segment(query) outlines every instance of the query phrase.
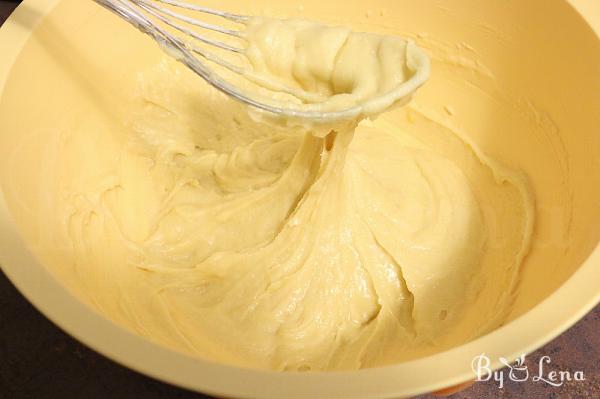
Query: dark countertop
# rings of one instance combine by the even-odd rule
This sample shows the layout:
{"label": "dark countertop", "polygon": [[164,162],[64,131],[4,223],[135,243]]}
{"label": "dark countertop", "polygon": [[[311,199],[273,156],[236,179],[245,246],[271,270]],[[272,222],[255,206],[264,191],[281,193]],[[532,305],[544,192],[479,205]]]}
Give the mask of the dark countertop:
{"label": "dark countertop", "polygon": [[[164,384],[123,367],[89,349],[63,332],[49,321],[24,299],[4,275],[0,272],[0,399],[114,399],[127,398],[150,399],[199,399],[208,397]],[[503,389],[499,389],[495,381],[481,382],[462,392],[450,397],[453,399],[507,398],[600,398],[600,304],[581,321],[559,337],[527,357],[526,363],[533,374],[537,374],[539,359],[545,355],[550,356],[552,362],[546,370],[557,370],[584,371],[585,381],[568,381],[561,387],[554,387],[539,381],[516,382],[508,381]],[[5,20],[17,4],[13,2],[0,1],[0,24]],[[430,399],[434,396],[426,395],[417,399]]]}

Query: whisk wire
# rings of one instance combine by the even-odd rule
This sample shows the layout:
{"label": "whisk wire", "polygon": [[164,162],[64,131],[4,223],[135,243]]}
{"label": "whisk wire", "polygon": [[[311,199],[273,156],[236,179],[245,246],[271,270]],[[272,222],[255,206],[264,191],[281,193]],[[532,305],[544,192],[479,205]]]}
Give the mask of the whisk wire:
{"label": "whisk wire", "polygon": [[176,0],[156,0],[158,2],[190,10],[213,15],[219,16],[234,22],[239,22],[243,23],[249,20],[249,16],[240,15],[232,13],[216,10],[210,8]]}
{"label": "whisk wire", "polygon": [[[149,14],[157,18],[162,22],[187,35],[206,44],[220,48],[229,51],[237,53],[241,53],[245,50],[235,47],[223,42],[209,38],[174,22],[160,13],[164,13],[170,15],[168,10],[161,9],[142,0],[128,0],[137,6],[141,8]],[[203,24],[202,28],[213,30],[209,24]],[[180,17],[185,17],[181,15],[177,15]],[[219,32],[226,29],[220,29]],[[195,25],[199,26],[201,25],[195,24]]]}

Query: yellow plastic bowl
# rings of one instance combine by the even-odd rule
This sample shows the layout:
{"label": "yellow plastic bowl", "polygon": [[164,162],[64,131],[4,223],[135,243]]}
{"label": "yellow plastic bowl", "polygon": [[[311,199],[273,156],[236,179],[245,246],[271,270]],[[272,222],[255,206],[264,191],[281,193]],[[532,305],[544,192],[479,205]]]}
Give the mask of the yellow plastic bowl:
{"label": "yellow plastic bowl", "polygon": [[[419,102],[444,101],[457,104],[457,119],[487,154],[527,172],[535,192],[537,209],[533,248],[523,267],[519,292],[510,320],[503,327],[459,347],[425,358],[391,366],[350,372],[320,373],[280,373],[235,368],[189,357],[154,344],[124,330],[83,304],[61,279],[35,257],[36,229],[23,221],[27,219],[43,225],[45,215],[29,205],[28,199],[44,196],[44,133],[75,123],[80,112],[102,106],[103,99],[96,98],[98,83],[87,78],[90,68],[106,72],[115,84],[132,78],[136,70],[160,58],[160,50],[146,38],[89,0],[25,0],[0,31],[0,91],[0,187],[0,264],[17,288],[43,313],[70,334],[111,359],[153,377],[197,391],[234,398],[378,398],[405,397],[450,386],[473,378],[471,363],[475,355],[486,352],[497,368],[500,355],[511,359],[538,348],[568,328],[594,306],[600,298],[600,44],[600,3],[589,0],[508,0],[502,1],[460,0],[347,0],[341,5],[334,1],[305,0],[300,4],[291,0],[255,0],[245,12],[265,11],[277,15],[297,15],[349,23],[371,30],[408,34],[424,39],[422,33],[454,43],[468,43],[495,77],[498,86],[508,89],[532,109],[529,114],[541,128],[524,134],[510,129],[494,129],[505,122],[491,104],[467,110],[453,92],[436,90],[436,68],[434,59],[432,81],[419,92]],[[233,1],[205,0],[202,4],[232,9]],[[13,156],[16,147],[20,147],[20,157]]]}

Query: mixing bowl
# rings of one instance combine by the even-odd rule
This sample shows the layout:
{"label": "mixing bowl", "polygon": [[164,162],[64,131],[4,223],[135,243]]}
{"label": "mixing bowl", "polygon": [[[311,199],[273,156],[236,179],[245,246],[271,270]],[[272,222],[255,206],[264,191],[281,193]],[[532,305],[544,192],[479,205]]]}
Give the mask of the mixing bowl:
{"label": "mixing bowl", "polygon": [[[56,150],[48,138],[58,130],[75,128],[85,118],[111,119],[114,102],[109,93],[130,85],[139,70],[163,57],[157,45],[89,0],[25,0],[1,29],[0,97],[0,184],[0,262],[6,275],[41,312],[70,334],[109,358],[152,377],[197,391],[228,397],[271,398],[380,398],[405,397],[450,386],[473,378],[472,358],[485,352],[497,368],[501,356],[512,359],[539,347],[568,328],[594,306],[600,298],[600,103],[600,3],[583,0],[513,0],[501,1],[459,0],[349,0],[342,4],[312,0],[257,0],[240,8],[236,1],[205,0],[202,4],[250,14],[309,17],[330,23],[352,24],[357,29],[411,36],[432,55],[432,79],[415,97],[421,106],[450,115],[456,126],[490,156],[527,174],[536,200],[536,222],[531,251],[523,264],[518,293],[508,321],[496,330],[460,346],[427,357],[395,365],[349,372],[307,373],[282,373],[238,368],[188,356],[150,342],[123,329],[89,307],[76,283],[60,272],[61,248],[40,247],[45,219],[44,200],[48,194],[46,183],[52,179],[51,153]],[[100,71],[107,78],[100,82],[90,78]]]}

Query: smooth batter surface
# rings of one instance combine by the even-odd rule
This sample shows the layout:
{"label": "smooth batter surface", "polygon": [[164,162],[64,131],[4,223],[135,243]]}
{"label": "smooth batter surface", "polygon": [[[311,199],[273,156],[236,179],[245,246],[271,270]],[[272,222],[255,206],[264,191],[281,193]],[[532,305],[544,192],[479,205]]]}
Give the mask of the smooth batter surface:
{"label": "smooth batter surface", "polygon": [[[454,346],[499,326],[509,309],[521,261],[527,251],[532,227],[532,203],[524,177],[491,161],[453,127],[414,102],[395,113],[395,118],[338,125],[337,134],[323,138],[304,128],[256,122],[248,114],[247,109],[206,86],[195,75],[173,61],[166,61],[140,75],[139,88],[126,105],[129,116],[123,129],[107,132],[90,120],[74,130],[61,132],[57,188],[57,237],[72,249],[73,274],[90,302],[107,317],[155,341],[185,352],[231,364],[280,370],[326,370],[370,367],[406,360]],[[94,147],[93,155],[80,149]]]}

